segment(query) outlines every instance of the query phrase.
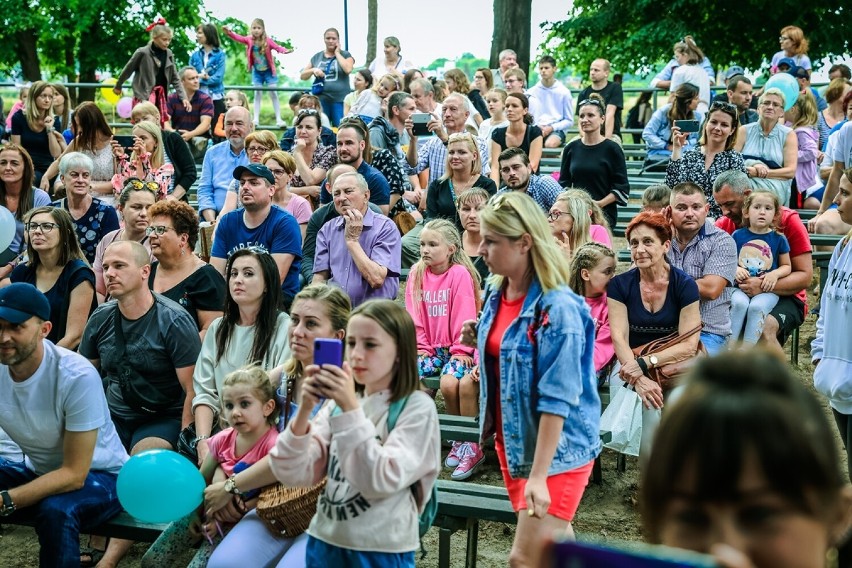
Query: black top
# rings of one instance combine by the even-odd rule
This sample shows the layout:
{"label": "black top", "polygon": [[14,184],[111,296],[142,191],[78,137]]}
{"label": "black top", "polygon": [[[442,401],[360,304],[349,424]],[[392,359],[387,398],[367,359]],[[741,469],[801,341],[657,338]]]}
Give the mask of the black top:
{"label": "black top", "polygon": [[626,162],[622,149],[616,142],[606,139],[597,145],[587,146],[579,139],[571,142],[565,147],[562,158],[559,183],[564,188],[574,187],[583,189],[589,193],[594,200],[600,200],[611,193],[615,195],[617,201],[603,208],[604,213],[611,226],[615,226],[617,214],[616,204],[625,205],[629,197],[630,187],[627,179]]}
{"label": "black top", "polygon": [[[428,220],[438,218],[445,218],[455,223],[461,233],[462,228],[456,205],[456,199],[459,193],[455,189],[450,179],[442,180],[435,180],[429,186],[427,196],[427,206],[424,217]],[[483,188],[491,195],[495,194],[497,190],[495,182],[487,177],[480,175],[471,187]]]}
{"label": "black top", "polygon": [[[36,132],[31,129],[24,114],[23,110],[19,110],[12,116],[11,127],[11,135],[17,135],[21,137],[20,142],[30,155],[36,172],[44,173],[54,161],[49,148],[49,134],[45,128],[40,132]],[[61,118],[55,117],[54,126],[57,130],[61,130]]]}
{"label": "black top", "polygon": [[[542,132],[540,128],[534,125],[527,125],[523,141],[519,147],[529,156],[531,142],[538,138],[542,138]],[[509,126],[494,128],[491,133],[491,139],[499,145],[501,152],[508,148],[506,140],[507,131]],[[539,174],[538,169],[532,173]]]}
{"label": "black top", "polygon": [[478,89],[472,89],[467,95],[475,110],[481,115],[483,120],[491,118],[491,116],[488,110],[486,102]]}
{"label": "black top", "polygon": [[615,123],[613,130],[613,134],[621,136],[622,121],[621,116],[624,104],[623,90],[620,84],[613,82],[608,82],[606,86],[600,90],[596,90],[589,86],[581,92],[577,100],[576,114],[579,114],[579,103],[588,99],[592,93],[598,93],[604,100],[606,105],[612,105],[616,106]]}
{"label": "black top", "polygon": [[151,48],[152,52],[157,59],[159,63],[156,75],[155,86],[159,86],[168,91],[168,81],[165,74],[166,61],[167,57],[167,51],[159,48],[152,43]]}
{"label": "black top", "polygon": [[164,152],[169,158],[174,168],[174,173],[173,177],[175,186],[179,185],[184,188],[186,192],[182,200],[187,201],[190,189],[197,179],[197,173],[196,166],[189,147],[178,132],[172,131],[162,131]]}
{"label": "black top", "polygon": [[[221,274],[212,266],[208,264],[198,269],[177,285],[161,294],[183,307],[194,320],[196,327],[200,330],[198,315],[198,310],[209,311],[223,311],[226,298],[226,283]],[[159,262],[153,262],[149,277],[149,287],[153,290],[155,278]]]}

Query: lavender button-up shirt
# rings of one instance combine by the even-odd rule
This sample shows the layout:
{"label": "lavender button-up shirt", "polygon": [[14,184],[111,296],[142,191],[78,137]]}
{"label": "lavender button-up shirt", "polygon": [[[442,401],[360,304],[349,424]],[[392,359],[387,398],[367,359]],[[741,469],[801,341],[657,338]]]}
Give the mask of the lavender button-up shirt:
{"label": "lavender button-up shirt", "polygon": [[363,229],[358,241],[371,260],[387,268],[387,276],[381,287],[373,289],[360,273],[346,246],[344,233],[345,225],[343,217],[337,217],[326,223],[318,232],[316,242],[316,251],[313,272],[330,271],[330,283],[339,286],[349,294],[353,307],[371,299],[380,298],[393,300],[397,297],[401,259],[401,239],[399,231],[391,220],[368,209],[363,218]]}

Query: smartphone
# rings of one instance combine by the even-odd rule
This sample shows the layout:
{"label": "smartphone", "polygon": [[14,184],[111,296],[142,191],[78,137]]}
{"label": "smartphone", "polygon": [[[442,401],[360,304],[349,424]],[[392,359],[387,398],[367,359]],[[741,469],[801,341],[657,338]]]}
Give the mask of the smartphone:
{"label": "smartphone", "polygon": [[121,146],[127,150],[130,150],[133,146],[135,142],[135,137],[131,135],[114,135],[113,137]]}
{"label": "smartphone", "polygon": [[343,342],[338,339],[316,338],[314,344],[314,364],[319,365],[334,365],[342,368],[343,358]]}
{"label": "smartphone", "polygon": [[416,113],[411,115],[411,118],[414,124],[412,131],[414,135],[419,137],[426,136],[431,136],[435,134],[427,129],[427,124],[433,118],[431,114],[427,113]]}
{"label": "smartphone", "polygon": [[686,133],[695,133],[699,131],[700,126],[699,121],[695,120],[676,120],[674,125],[679,128],[681,132]]}
{"label": "smartphone", "polygon": [[551,545],[550,550],[546,552],[551,562],[544,564],[556,568],[719,568],[719,564],[711,556],[663,546],[636,543],[624,544],[616,543],[604,545],[600,544],[572,542],[558,542]]}

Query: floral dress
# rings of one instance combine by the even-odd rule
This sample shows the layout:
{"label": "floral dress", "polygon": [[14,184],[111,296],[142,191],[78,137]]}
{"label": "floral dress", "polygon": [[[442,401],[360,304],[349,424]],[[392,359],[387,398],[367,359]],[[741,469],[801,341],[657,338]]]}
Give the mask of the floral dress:
{"label": "floral dress", "polygon": [[667,167],[665,185],[672,187],[683,182],[691,182],[701,187],[710,206],[709,215],[714,218],[722,217],[722,212],[715,200],[713,194],[713,185],[716,178],[725,171],[736,170],[746,172],[744,161],[741,153],[734,150],[727,150],[716,153],[709,168],[705,170],[705,155],[700,148],[685,151],[680,159],[670,161]]}
{"label": "floral dress", "polygon": [[150,153],[146,153],[137,160],[141,163],[142,175],[140,175],[136,160],[128,160],[126,155],[122,156],[119,161],[118,171],[113,178],[113,186],[117,199],[120,195],[128,179],[136,178],[146,181],[154,181],[159,187],[157,194],[157,201],[164,199],[171,191],[173,187],[174,167],[164,155],[165,163],[159,168],[153,168],[150,161]]}

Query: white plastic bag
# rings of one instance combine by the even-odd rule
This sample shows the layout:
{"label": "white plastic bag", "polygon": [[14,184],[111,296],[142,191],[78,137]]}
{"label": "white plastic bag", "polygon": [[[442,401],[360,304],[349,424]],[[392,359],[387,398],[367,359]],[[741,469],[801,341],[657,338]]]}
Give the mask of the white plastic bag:
{"label": "white plastic bag", "polygon": [[600,418],[600,434],[611,433],[611,440],[603,446],[628,455],[638,456],[641,441],[642,427],[642,402],[631,386],[626,385],[615,389],[613,397]]}

